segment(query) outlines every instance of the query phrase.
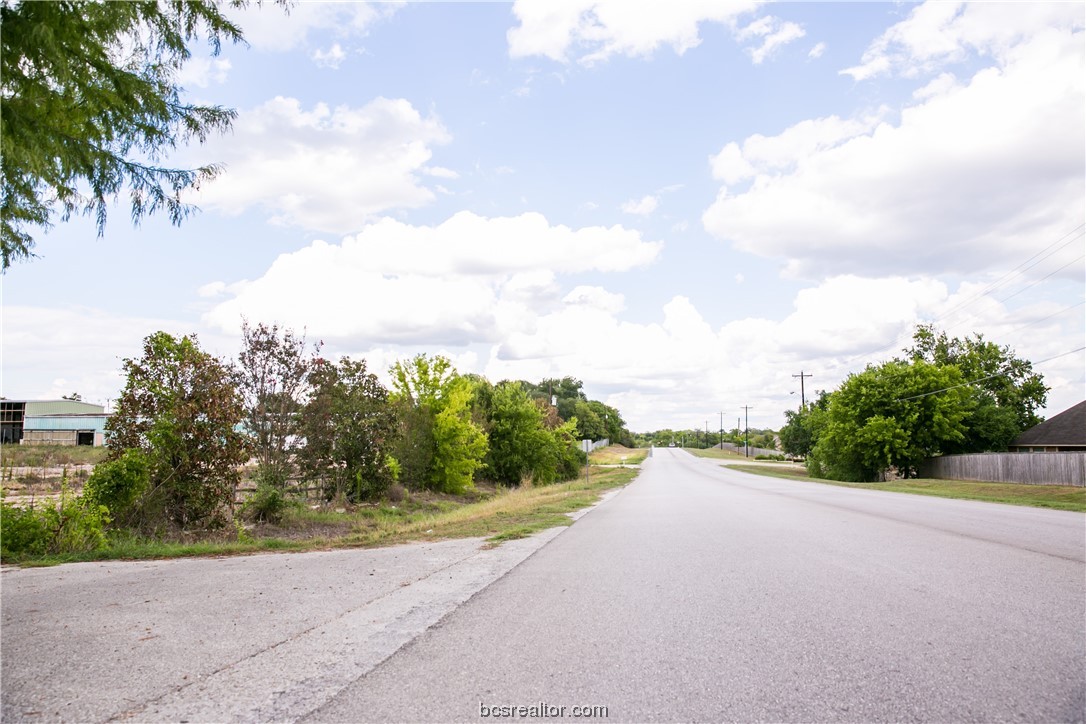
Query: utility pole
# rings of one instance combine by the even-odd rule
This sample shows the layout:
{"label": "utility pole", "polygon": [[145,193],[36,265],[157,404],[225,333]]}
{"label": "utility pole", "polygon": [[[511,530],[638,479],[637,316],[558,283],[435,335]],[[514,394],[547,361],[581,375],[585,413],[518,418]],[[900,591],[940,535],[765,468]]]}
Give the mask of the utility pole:
{"label": "utility pole", "polygon": [[723,447],[723,410],[720,413],[720,421],[719,442],[719,446],[722,451]]}
{"label": "utility pole", "polygon": [[745,456],[749,458],[749,409],[753,409],[749,406],[743,406],[744,412],[744,418],[745,422],[744,427]]}
{"label": "utility pole", "polygon": [[813,374],[806,374],[802,369],[801,373],[792,375],[793,378],[800,377],[801,385],[801,409],[805,409],[805,400],[804,379],[808,377],[813,377]]}

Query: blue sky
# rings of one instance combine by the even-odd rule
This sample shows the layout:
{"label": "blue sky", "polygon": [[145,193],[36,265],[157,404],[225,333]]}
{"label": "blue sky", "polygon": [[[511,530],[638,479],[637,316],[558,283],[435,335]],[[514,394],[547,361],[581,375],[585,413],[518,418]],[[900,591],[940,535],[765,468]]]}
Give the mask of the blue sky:
{"label": "blue sky", "polygon": [[713,425],[722,410],[729,428],[747,404],[752,426],[779,427],[785,409],[798,406],[798,372],[812,373],[806,390],[832,389],[849,373],[892,356],[907,344],[914,324],[931,322],[957,336],[978,332],[1036,362],[1051,388],[1048,412],[1062,411],[1085,395],[1084,344],[1084,10],[1082,4],[670,3],[520,0],[514,3],[300,3],[286,16],[278,7],[249,8],[236,16],[249,42],[211,57],[199,46],[179,77],[191,99],[234,107],[240,113],[231,134],[177,150],[174,164],[225,163],[226,173],[190,197],[203,210],[178,229],[154,217],[133,229],[123,203],[115,207],[101,240],[88,219],[74,219],[38,236],[38,257],[3,276],[3,396],[37,398],[77,392],[94,401],[116,398],[122,358],[139,354],[141,338],[157,330],[193,333],[215,354],[234,355],[241,318],[302,328],[331,355],[362,356],[382,376],[393,361],[421,352],[447,354],[461,370],[499,379],[573,375],[583,380],[588,394],[618,407],[633,430]]}

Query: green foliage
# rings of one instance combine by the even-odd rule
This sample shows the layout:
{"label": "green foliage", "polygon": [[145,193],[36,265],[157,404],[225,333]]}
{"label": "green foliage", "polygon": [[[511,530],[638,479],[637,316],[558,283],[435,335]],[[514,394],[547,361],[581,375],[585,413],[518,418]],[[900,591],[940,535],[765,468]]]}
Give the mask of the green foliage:
{"label": "green foliage", "polygon": [[129,521],[135,510],[141,497],[148,491],[150,483],[151,464],[145,452],[135,448],[124,451],[118,458],[105,461],[96,465],[83,489],[83,499],[90,504],[105,506],[115,522],[123,524]]}
{"label": "green foliage", "polygon": [[494,386],[489,436],[490,450],[487,460],[487,475],[496,481],[508,485],[516,485],[528,477],[540,484],[550,483],[561,477],[566,479],[576,475],[584,455],[575,449],[577,418],[548,428],[545,406],[532,401],[522,383],[506,381]]}
{"label": "green foliage", "polygon": [[473,487],[474,474],[482,465],[487,453],[488,445],[487,437],[471,418],[472,385],[467,379],[453,377],[448,383],[442,398],[440,408],[434,418],[433,432],[434,442],[434,454],[430,479],[434,489],[448,493],[459,494]]}
{"label": "green foliage", "polygon": [[442,401],[449,391],[449,385],[457,375],[450,360],[443,356],[437,355],[430,357],[420,354],[407,363],[396,361],[389,371],[393,378],[393,395],[395,399],[408,401],[411,405],[425,405],[436,411],[442,406]]}
{"label": "green foliage", "polygon": [[552,397],[557,398],[556,406],[558,417],[565,421],[576,419],[578,423],[575,434],[578,439],[609,439],[612,443],[633,446],[634,439],[631,433],[627,430],[618,410],[598,401],[588,399],[583,390],[583,383],[578,379],[568,376],[560,379],[548,378],[537,384],[520,382],[529,396],[549,408]]}
{"label": "green foliage", "polygon": [[603,420],[589,401],[579,400],[573,405],[574,417],[565,419],[577,419],[576,435],[581,439],[601,440],[608,437],[607,429]]}
{"label": "green foliage", "polygon": [[265,484],[284,486],[292,471],[291,459],[296,451],[299,426],[299,414],[306,394],[310,363],[305,354],[305,338],[288,329],[280,330],[277,325],[258,324],[254,327],[244,320],[242,327],[243,347],[238,359],[238,384],[245,403],[246,426],[252,438],[258,465],[258,476]]}
{"label": "green foliage", "polygon": [[343,496],[354,502],[378,498],[394,480],[388,462],[396,429],[395,415],[389,403],[388,392],[373,374],[367,372],[365,362],[342,358],[338,364],[316,359],[309,374],[310,398],[302,413],[299,431],[307,443],[298,455],[304,472],[309,478],[322,481],[328,498]]}
{"label": "green foliage", "polygon": [[839,389],[800,412],[785,412],[789,422],[780,433],[785,451],[800,455],[807,449],[807,466],[811,475],[845,481],[871,481],[880,479],[892,468],[905,477],[913,476],[923,459],[934,455],[1004,450],[1019,433],[1040,422],[1034,411],[1044,405],[1048,389],[1029,362],[1015,357],[1011,348],[985,341],[980,334],[964,339],[950,338],[928,326],[919,326],[914,335],[914,346],[906,350],[906,360],[896,360],[851,376]]}
{"label": "green foliage", "polygon": [[167,521],[184,527],[195,525],[216,525],[224,522],[226,510],[233,505],[234,491],[239,481],[239,467],[248,457],[248,439],[237,429],[243,417],[243,404],[228,366],[200,349],[195,335],[177,339],[161,331],[145,338],[142,358],[125,360],[126,385],[106,426],[111,459],[121,459],[127,450],[141,450],[150,468],[150,490],[140,499],[138,526],[152,529]]}
{"label": "green foliage", "polygon": [[0,556],[5,560],[15,557],[73,553],[97,550],[106,545],[105,529],[109,522],[108,512],[105,507],[75,496],[70,492],[65,481],[60,498],[56,505],[46,504],[21,508],[5,502],[0,503]]}
{"label": "green foliage", "polygon": [[222,15],[216,2],[171,0],[167,2],[19,2],[4,0],[0,6],[0,90],[0,133],[2,184],[0,207],[0,245],[4,270],[14,261],[31,256],[34,242],[26,226],[49,227],[57,205],[64,220],[77,211],[95,215],[100,236],[104,230],[108,202],[127,189],[133,222],[163,209],[176,225],[194,209],[181,201],[181,192],[215,177],[221,169],[213,164],[190,170],[161,167],[159,160],[180,143],[194,138],[203,142],[210,133],[226,131],[237,114],[231,109],[185,103],[175,77],[190,54],[186,44],[202,34],[217,54],[223,40],[241,42],[241,30]]}
{"label": "green foliage", "polygon": [[403,399],[393,402],[397,420],[398,432],[393,447],[393,454],[399,462],[400,479],[408,488],[417,489],[428,487],[435,452],[434,429],[434,413],[428,405],[413,405]]}
{"label": "green foliage", "polygon": [[408,483],[424,480],[428,488],[447,493],[460,493],[472,488],[475,473],[482,465],[487,453],[487,438],[480,423],[476,419],[479,413],[476,402],[477,391],[485,395],[487,388],[485,380],[458,375],[447,357],[418,355],[409,362],[396,362],[390,370],[393,380],[393,397],[400,411],[401,440],[395,455],[401,462]]}
{"label": "green foliage", "polygon": [[259,522],[279,523],[288,509],[298,506],[298,502],[288,498],[281,486],[266,484],[260,484],[245,502],[242,507],[241,513],[243,517]]}
{"label": "green foliage", "polygon": [[851,376],[830,396],[825,422],[817,442],[808,457],[808,469],[812,475],[845,481],[868,482],[881,479],[892,467],[904,477],[912,477],[923,460],[964,439],[969,396],[964,387],[922,397],[928,392],[951,387],[961,382],[961,374],[955,367],[938,367],[917,359],[912,364],[894,360]]}
{"label": "green foliage", "polygon": [[936,333],[933,327],[921,325],[914,332],[914,347],[904,350],[910,359],[925,361],[936,365],[957,367],[965,381],[976,383],[968,388],[972,397],[966,435],[960,443],[943,451],[947,453],[961,453],[1005,450],[1019,433],[1037,424],[1042,420],[1034,413],[1045,405],[1048,390],[1041,375],[1033,372],[1031,362],[1016,357],[1009,346],[1000,347],[978,334],[964,339],[948,338],[945,332]]}
{"label": "green foliage", "polygon": [[825,392],[820,392],[818,398],[805,407],[795,411],[789,410],[784,412],[787,422],[780,430],[781,449],[786,453],[798,457],[806,458],[817,441],[821,429],[825,422],[825,412],[828,406],[829,398]]}

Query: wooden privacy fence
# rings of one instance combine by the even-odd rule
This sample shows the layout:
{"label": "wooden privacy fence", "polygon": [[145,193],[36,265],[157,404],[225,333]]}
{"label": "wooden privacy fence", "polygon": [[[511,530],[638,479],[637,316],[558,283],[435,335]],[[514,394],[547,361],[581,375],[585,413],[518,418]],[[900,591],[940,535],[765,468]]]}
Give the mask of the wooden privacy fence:
{"label": "wooden privacy fence", "polygon": [[1082,487],[1086,486],[1086,452],[1052,452],[1048,453],[988,453],[944,456],[928,459],[921,467],[921,476],[931,478],[1004,482],[1041,485],[1066,485]]}

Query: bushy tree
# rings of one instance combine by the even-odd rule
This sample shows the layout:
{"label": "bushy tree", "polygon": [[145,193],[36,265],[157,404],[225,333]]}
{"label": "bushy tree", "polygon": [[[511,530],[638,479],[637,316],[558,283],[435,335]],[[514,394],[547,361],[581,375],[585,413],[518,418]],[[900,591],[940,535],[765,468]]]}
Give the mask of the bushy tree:
{"label": "bushy tree", "polygon": [[488,438],[472,419],[472,383],[463,377],[453,377],[447,384],[433,421],[434,450],[430,479],[434,489],[453,494],[465,492],[473,487],[475,472],[483,466],[488,448]]}
{"label": "bushy tree", "polygon": [[314,361],[309,374],[310,397],[302,412],[299,431],[307,443],[298,453],[304,472],[310,479],[322,481],[327,497],[343,496],[354,502],[375,498],[385,492],[393,481],[392,445],[395,437],[396,422],[387,391],[372,373],[367,372],[365,361],[356,361],[345,357],[337,364],[320,359]]}
{"label": "bushy tree", "polygon": [[242,42],[242,31],[219,11],[219,3],[203,0],[164,0],[160,2],[82,2],[71,0],[28,2],[5,0],[0,5],[0,94],[0,131],[2,186],[0,205],[0,244],[3,268],[32,254],[34,242],[27,226],[49,227],[58,206],[63,220],[77,211],[95,215],[100,236],[105,226],[108,203],[125,190],[130,198],[133,222],[163,209],[176,225],[194,208],[181,200],[182,192],[215,177],[221,169],[212,163],[192,170],[160,165],[164,156],[179,144],[194,138],[202,142],[210,133],[226,131],[235,117],[234,110],[185,102],[176,80],[179,69],[190,56],[188,42],[205,36],[213,53],[219,53],[222,41]]}
{"label": "bushy tree", "polygon": [[892,468],[904,477],[914,476],[923,460],[961,442],[966,432],[965,420],[969,409],[969,394],[964,387],[954,387],[962,382],[961,372],[955,367],[941,367],[918,360],[911,363],[891,361],[849,376],[837,391],[830,395],[824,424],[816,444],[808,457],[808,469],[816,476],[848,481],[867,482],[879,480]]}
{"label": "bushy tree", "polygon": [[97,464],[83,488],[83,498],[90,505],[105,506],[109,512],[112,522],[122,527],[132,524],[139,512],[138,507],[141,499],[149,489],[150,484],[151,466],[147,454],[141,449],[136,448],[126,450],[118,457]]}
{"label": "bushy tree", "polygon": [[829,400],[825,392],[821,392],[816,400],[797,410],[791,410],[785,411],[786,425],[782,427],[779,433],[783,452],[798,457],[806,458],[818,440],[819,434],[824,422],[825,413]]}
{"label": "bushy tree", "polygon": [[[421,445],[432,438],[432,452],[426,477],[427,486],[443,492],[460,493],[472,487],[475,473],[483,464],[487,451],[487,436],[473,417],[473,409],[475,382],[471,379],[457,374],[450,361],[446,357],[418,355],[408,362],[396,362],[390,370],[393,380],[393,397],[402,408],[403,435],[415,441],[413,445]],[[411,421],[429,428],[429,432],[409,428]],[[425,460],[425,452],[416,448],[414,454],[421,460]]]}
{"label": "bushy tree", "polygon": [[607,437],[607,429],[604,421],[596,411],[590,402],[583,400],[577,400],[574,406],[574,417],[578,423],[576,433],[579,439],[601,440]]}
{"label": "bushy tree", "polygon": [[575,475],[583,457],[579,456],[575,448],[576,419],[548,427],[545,407],[532,399],[521,383],[506,381],[494,386],[489,432],[490,450],[487,459],[487,474],[496,481],[508,485],[517,485],[528,477],[535,483],[546,484]]}
{"label": "bushy tree", "polygon": [[201,349],[195,335],[177,338],[160,331],[145,338],[142,358],[124,360],[126,384],[106,427],[110,460],[121,460],[128,450],[141,450],[149,468],[149,485],[138,504],[140,524],[154,526],[163,518],[183,527],[219,523],[233,502],[241,465],[249,456],[248,438],[238,430],[245,411],[229,366]]}
{"label": "bushy tree", "polygon": [[287,328],[282,330],[276,325],[268,326],[262,323],[252,326],[246,321],[242,327],[243,346],[238,358],[239,388],[244,398],[246,411],[246,426],[253,439],[253,447],[258,463],[258,475],[261,483],[282,487],[291,473],[291,459],[299,443],[299,413],[306,397],[310,362],[305,353],[305,339]]}
{"label": "bushy tree", "polygon": [[429,487],[435,449],[434,428],[435,416],[429,406],[422,404],[414,405],[405,400],[395,399],[393,403],[398,429],[393,453],[400,465],[400,481],[406,486],[413,489]]}
{"label": "bushy tree", "polygon": [[914,333],[913,346],[905,351],[909,359],[922,360],[935,365],[957,367],[965,381],[974,383],[969,388],[971,398],[965,436],[959,444],[948,448],[945,452],[975,452],[1004,450],[1017,435],[1041,422],[1035,411],[1045,405],[1048,390],[1041,375],[1033,372],[1031,362],[1016,357],[1009,346],[1001,347],[978,334],[963,339],[949,338],[945,332],[937,333],[931,325],[920,325]]}

